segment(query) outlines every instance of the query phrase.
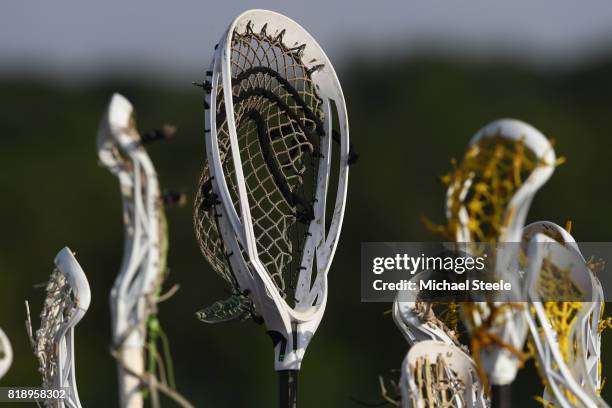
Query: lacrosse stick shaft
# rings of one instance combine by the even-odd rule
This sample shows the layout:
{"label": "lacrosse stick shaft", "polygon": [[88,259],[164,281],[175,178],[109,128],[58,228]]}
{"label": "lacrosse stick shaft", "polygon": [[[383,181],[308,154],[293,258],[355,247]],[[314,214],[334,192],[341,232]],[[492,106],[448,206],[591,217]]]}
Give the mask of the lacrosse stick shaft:
{"label": "lacrosse stick shaft", "polygon": [[298,378],[299,370],[282,370],[278,371],[279,375],[279,408],[297,408]]}
{"label": "lacrosse stick shaft", "polygon": [[512,402],[511,385],[509,384],[507,385],[492,385],[492,391],[491,408],[512,408]]}
{"label": "lacrosse stick shaft", "polygon": [[141,347],[123,347],[119,350],[119,354],[123,367],[120,365],[118,371],[119,380],[120,402],[122,408],[143,408],[143,399],[141,391],[141,380],[130,373],[144,373],[144,369],[145,365],[144,360],[143,351]]}

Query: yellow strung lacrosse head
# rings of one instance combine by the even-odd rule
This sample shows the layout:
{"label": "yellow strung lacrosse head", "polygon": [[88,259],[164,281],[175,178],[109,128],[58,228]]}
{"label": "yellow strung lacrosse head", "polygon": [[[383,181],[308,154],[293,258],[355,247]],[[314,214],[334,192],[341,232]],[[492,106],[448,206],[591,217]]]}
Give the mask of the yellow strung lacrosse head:
{"label": "yellow strung lacrosse head", "polygon": [[533,195],[546,182],[553,172],[556,159],[552,146],[546,137],[532,126],[518,120],[510,119],[501,119],[493,122],[481,129],[472,139],[462,162],[454,168],[451,173],[443,177],[448,186],[446,201],[447,231],[449,239],[459,242],[520,242],[521,232]]}
{"label": "yellow strung lacrosse head", "polygon": [[524,239],[529,241],[527,256],[529,262],[525,285],[528,296],[534,302],[530,311],[525,311],[531,334],[530,347],[537,352],[537,365],[545,387],[543,401],[564,407],[587,406],[607,406],[599,396],[601,386],[600,357],[602,307],[604,298],[600,282],[590,269],[573,237],[561,227],[551,222],[538,222],[525,227]]}

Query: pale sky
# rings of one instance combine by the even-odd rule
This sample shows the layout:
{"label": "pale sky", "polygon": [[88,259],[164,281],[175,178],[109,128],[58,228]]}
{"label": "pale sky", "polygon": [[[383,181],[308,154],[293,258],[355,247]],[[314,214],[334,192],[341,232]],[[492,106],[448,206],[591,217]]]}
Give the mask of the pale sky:
{"label": "pale sky", "polygon": [[314,35],[337,65],[350,53],[357,52],[372,60],[389,48],[402,55],[419,50],[433,50],[486,57],[499,54],[537,64],[573,63],[606,49],[612,52],[612,0],[393,0],[349,1],[327,0],[290,1],[132,0],[47,0],[43,1],[3,0],[0,6],[0,71],[51,71],[57,75],[91,75],[113,69],[138,71],[143,68],[168,75],[195,72],[208,64],[214,44],[234,17],[248,8],[265,8],[283,13],[297,21]]}

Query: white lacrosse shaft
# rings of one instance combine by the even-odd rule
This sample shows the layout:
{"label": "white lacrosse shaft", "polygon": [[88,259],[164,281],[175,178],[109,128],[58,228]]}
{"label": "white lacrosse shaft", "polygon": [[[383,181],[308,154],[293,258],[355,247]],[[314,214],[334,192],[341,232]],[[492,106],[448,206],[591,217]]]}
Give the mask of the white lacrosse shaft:
{"label": "white lacrosse shaft", "polygon": [[12,364],[13,356],[12,348],[9,340],[7,336],[1,328],[0,331],[0,379],[6,374]]}
{"label": "white lacrosse shaft", "polygon": [[[600,396],[598,391],[601,386],[601,378],[599,370],[601,337],[599,330],[602,303],[604,299],[600,282],[587,265],[574,238],[563,228],[551,222],[537,222],[525,227],[524,232],[529,263],[526,278],[525,293],[533,302],[532,306],[535,313],[525,312],[525,317],[529,325],[542,372],[548,382],[542,399],[564,408],[579,406],[608,407]],[[555,299],[541,299],[538,282],[545,258],[560,270],[568,271],[572,283],[578,287],[584,299],[559,299],[559,301],[580,301],[580,309],[567,336],[568,348],[566,361],[559,346],[559,333],[555,333],[553,326],[545,310],[543,301],[555,301]],[[568,391],[573,397],[568,396]]]}
{"label": "white lacrosse shaft", "polygon": [[139,408],[143,406],[143,399],[141,391],[141,379],[127,372],[132,372],[139,376],[145,373],[145,354],[147,307],[147,296],[151,294],[161,273],[160,266],[160,225],[161,197],[156,172],[148,155],[141,143],[141,138],[135,126],[133,108],[129,101],[121,95],[114,93],[99,126],[97,137],[99,159],[119,180],[123,205],[124,239],[124,250],[122,263],[110,295],[112,318],[113,341],[119,356],[118,367],[120,406],[124,408]]}
{"label": "white lacrosse shaft", "polygon": [[[280,334],[283,339],[275,344],[275,370],[299,370],[306,349],[321,321],[327,301],[327,275],[337,244],[344,214],[348,179],[349,135],[346,109],[340,84],[331,63],[321,48],[309,33],[294,21],[282,15],[267,10],[249,10],[237,17],[222,37],[213,59],[211,84],[213,97],[207,96],[210,128],[206,135],[206,145],[211,174],[214,178],[213,191],[222,203],[216,206],[221,233],[228,251],[236,255],[230,257],[230,263],[241,289],[249,292],[258,313],[262,315],[268,331]],[[255,33],[264,28],[272,35],[282,34],[283,42],[291,46],[304,45],[302,59],[307,68],[312,70],[311,79],[317,86],[316,91],[323,100],[325,135],[321,140],[320,150],[324,158],[320,160],[316,185],[316,201],[313,205],[315,219],[311,222],[302,257],[296,292],[296,307],[290,307],[281,294],[260,259],[253,224],[238,140],[233,104],[232,63],[232,38],[234,32],[245,33],[249,24]],[[221,86],[231,145],[231,158],[238,187],[238,203],[234,203],[226,181],[218,144],[216,116],[217,106],[217,91]],[[336,107],[339,126],[336,130],[340,136],[338,185],[333,213],[326,214],[328,183],[332,165],[332,102]],[[326,235],[325,229],[325,216],[331,217],[331,225]],[[311,280],[313,268],[315,279]],[[239,254],[246,254],[246,259]]]}
{"label": "white lacrosse shaft", "polygon": [[[522,183],[509,202],[501,219],[508,220],[497,238],[497,242],[503,244],[497,251],[495,271],[498,276],[512,283],[514,294],[505,298],[495,299],[495,304],[502,307],[505,302],[516,300],[520,295],[519,270],[518,265],[520,242],[522,235],[522,230],[534,195],[553,173],[556,160],[554,150],[546,137],[536,129],[528,124],[514,119],[501,119],[492,122],[477,132],[468,145],[474,146],[488,138],[502,138],[510,142],[521,143],[532,153],[537,161],[537,166]],[[505,386],[512,383],[518,371],[519,359],[514,353],[503,347],[483,348],[481,355],[484,369],[493,385]],[[504,342],[518,350],[522,350],[527,332],[527,326],[522,312],[516,308],[507,307],[498,321],[502,320],[504,324],[496,323],[491,331]],[[463,204],[458,214],[459,226],[456,232],[456,241],[464,243],[474,242],[475,238],[470,229],[470,221],[467,209]],[[471,319],[477,324],[485,320],[491,311],[486,303],[479,303],[472,313]],[[471,179],[463,186],[451,186],[447,193],[447,216],[451,217],[450,200],[455,188],[461,188],[461,195],[465,197],[472,186]]]}
{"label": "white lacrosse shaft", "polygon": [[67,322],[63,323],[54,340],[55,345],[58,355],[58,365],[57,374],[53,381],[53,388],[67,388],[67,392],[66,399],[59,403],[69,408],[81,408],[81,405],[78,394],[76,380],[75,357],[75,344],[74,333],[75,327],[84,316],[88,309],[91,301],[90,287],[85,274],[72,252],[67,246],[59,252],[55,258],[55,264],[58,270],[66,276],[69,285],[73,292],[75,305],[74,311]]}

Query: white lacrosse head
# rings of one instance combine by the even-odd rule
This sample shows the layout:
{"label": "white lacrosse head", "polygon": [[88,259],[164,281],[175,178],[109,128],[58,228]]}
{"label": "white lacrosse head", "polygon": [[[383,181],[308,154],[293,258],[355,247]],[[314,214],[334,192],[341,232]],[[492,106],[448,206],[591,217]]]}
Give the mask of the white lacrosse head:
{"label": "white lacrosse head", "polygon": [[[516,352],[522,350],[527,328],[520,309],[503,305],[520,294],[518,259],[522,230],[533,196],[553,173],[556,159],[554,151],[549,141],[537,130],[524,122],[513,119],[500,119],[489,124],[476,133],[470,142],[468,152],[461,166],[450,183],[447,193],[446,212],[455,240],[462,243],[482,242],[493,243],[518,243],[514,245],[503,245],[496,249],[495,272],[498,277],[512,283],[515,296],[501,294],[490,303],[478,302],[464,308],[464,321],[474,337],[476,329],[501,340],[505,346],[496,345],[483,348],[480,352],[480,359],[490,381],[497,385],[509,384],[514,380],[521,360]],[[490,324],[488,328],[481,325],[488,320]]]}
{"label": "white lacrosse head", "polygon": [[[241,289],[248,292],[269,331],[281,337],[275,343],[275,369],[280,370],[298,370],[306,348],[320,323],[327,301],[327,273],[336,248],[344,214],[348,173],[349,143],[347,115],[341,88],[332,65],[316,41],[298,24],[285,16],[266,10],[249,10],[235,19],[221,39],[212,63],[211,94],[206,100],[210,107],[207,118],[211,126],[206,139],[208,159],[211,175],[214,179],[213,190],[219,201],[216,208],[220,230],[228,253],[232,270]],[[291,203],[292,188],[283,190],[275,178],[285,169],[285,164],[266,159],[265,167],[243,170],[244,163],[252,163],[249,149],[239,137],[239,130],[248,120],[234,112],[234,104],[248,97],[275,98],[269,92],[284,92],[283,98],[294,98],[295,105],[286,108],[306,111],[301,98],[305,93],[319,101],[324,117],[317,131],[325,131],[320,140],[320,157],[312,189],[316,198],[312,204],[312,219],[308,225],[302,248],[294,248],[279,256],[287,256],[292,262],[296,252],[300,254],[294,265],[299,270],[291,299],[284,299],[269,263],[262,261],[262,254],[267,253],[269,246],[261,242],[264,227],[253,212],[260,203],[252,199],[249,180],[260,175],[259,170],[266,174],[266,183],[274,183],[271,188],[283,193],[287,203]],[[337,153],[339,172],[333,212],[326,215],[328,187],[332,164],[332,134],[340,135]],[[284,125],[265,122],[270,140],[268,148],[274,150],[273,131],[282,135]],[[273,67],[265,66],[260,59],[269,50],[282,53],[282,59],[275,60]],[[288,160],[302,153],[287,146]],[[249,49],[256,41],[268,48]],[[252,86],[262,86],[250,94],[245,89]],[[224,123],[217,123],[220,112],[225,115]],[[268,223],[284,222],[283,219],[266,219]],[[288,126],[301,126],[301,122],[292,120]],[[331,219],[330,227],[326,229],[326,217]],[[333,121],[334,107],[338,124]],[[305,87],[310,84],[314,87],[305,92]],[[232,167],[232,174],[227,173],[228,166]],[[277,107],[289,99],[283,99]]]}
{"label": "white lacrosse head", "polygon": [[[457,334],[453,332],[441,321],[435,315],[431,303],[418,300],[418,291],[398,291],[397,295],[392,308],[392,313],[395,324],[411,346],[421,341],[430,340],[436,340],[451,345],[459,345],[457,338]],[[414,277],[410,281],[423,279],[428,280],[433,274],[429,271],[425,271]]]}
{"label": "white lacrosse head", "polygon": [[[528,297],[533,301],[532,312],[526,311],[525,315],[538,353],[538,359],[541,371],[546,381],[544,400],[564,407],[587,406],[607,406],[599,395],[601,380],[599,369],[601,337],[599,326],[603,301],[603,293],[600,282],[589,268],[573,237],[561,227],[551,222],[537,222],[526,227],[524,237],[529,238],[528,253],[528,267],[525,286]],[[542,299],[541,290],[551,291],[544,287],[551,284],[563,284],[545,274],[552,270],[564,273],[564,278],[578,295],[578,299],[566,299],[557,301]],[[548,297],[553,297],[554,293],[549,293]],[[584,302],[579,299],[590,299]]]}
{"label": "white lacrosse head", "polygon": [[424,340],[412,346],[402,364],[400,383],[400,388],[403,408],[426,408],[432,406],[444,408],[486,407],[482,389],[478,389],[475,367],[469,356],[455,346],[432,340]]}
{"label": "white lacrosse head", "polygon": [[[144,324],[145,319],[146,295],[152,293],[159,280],[162,252],[165,219],[161,210],[161,196],[155,170],[149,157],[140,142],[141,138],[135,127],[133,108],[129,101],[119,94],[114,94],[100,123],[97,137],[99,158],[106,167],[119,178],[121,188],[125,229],[124,255],[120,269],[111,293],[111,306],[113,318],[113,336],[116,345],[122,344],[131,347],[143,347],[145,339]],[[135,331],[130,329],[138,325]]]}
{"label": "white lacrosse head", "polygon": [[[39,362],[39,371],[43,377],[43,386],[47,388],[67,388],[66,399],[60,402],[60,407],[81,408],[77,390],[75,367],[74,334],[74,328],[87,312],[91,298],[90,289],[86,276],[69,248],[65,247],[57,255],[55,259],[56,270],[52,274],[46,289],[47,294],[41,314],[41,327],[36,332],[36,338],[34,350]],[[56,404],[54,400],[47,400],[46,404]]]}
{"label": "white lacrosse head", "polygon": [[6,374],[12,364],[13,354],[10,342],[7,336],[1,328],[0,330],[0,379]]}

